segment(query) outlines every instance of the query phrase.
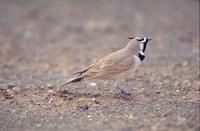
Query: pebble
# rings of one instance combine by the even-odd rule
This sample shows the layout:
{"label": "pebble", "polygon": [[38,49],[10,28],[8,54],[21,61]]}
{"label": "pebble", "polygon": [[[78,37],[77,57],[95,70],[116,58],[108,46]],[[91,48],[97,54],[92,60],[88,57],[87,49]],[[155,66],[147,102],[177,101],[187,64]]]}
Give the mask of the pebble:
{"label": "pebble", "polygon": [[15,84],[13,83],[9,83],[8,85],[8,89],[11,89],[15,87]]}
{"label": "pebble", "polygon": [[53,90],[48,90],[48,93],[50,94],[54,94],[57,93]]}
{"label": "pebble", "polygon": [[162,92],[159,90],[154,91],[158,94],[160,94]]}
{"label": "pebble", "polygon": [[134,117],[131,115],[130,114],[128,118],[131,119]]}
{"label": "pebble", "polygon": [[88,111],[89,107],[86,103],[85,105],[81,106],[80,107],[81,110],[84,111]]}
{"label": "pebble", "polygon": [[95,104],[99,105],[101,103],[94,98],[92,98],[92,102],[93,100]]}
{"label": "pebble", "polygon": [[73,98],[74,97],[70,96],[66,99],[69,100],[73,100]]}
{"label": "pebble", "polygon": [[4,93],[4,97],[7,99],[11,99],[14,98],[15,94],[16,93],[12,90],[8,90]]}
{"label": "pebble", "polygon": [[186,96],[182,96],[183,100],[184,99],[188,98]]}
{"label": "pebble", "polygon": [[39,123],[40,124],[36,124],[36,127],[41,127],[43,125]]}
{"label": "pebble", "polygon": [[42,85],[38,88],[43,89],[45,89],[45,87],[46,86]]}
{"label": "pebble", "polygon": [[89,115],[86,117],[91,118],[92,118],[92,115]]}
{"label": "pebble", "polygon": [[53,89],[54,87],[54,85],[50,83],[46,83],[48,84],[46,85],[48,89]]}
{"label": "pebble", "polygon": [[21,92],[21,88],[19,87],[14,87],[12,90],[17,93],[20,93]]}
{"label": "pebble", "polygon": [[34,86],[33,84],[27,84],[25,87],[26,90],[29,90],[35,87]]}
{"label": "pebble", "polygon": [[93,87],[97,85],[96,83],[90,83],[90,86],[94,86]]}
{"label": "pebble", "polygon": [[102,95],[98,93],[93,95],[95,96],[93,97],[98,97]]}
{"label": "pebble", "polygon": [[176,81],[174,85],[176,87],[180,85],[180,84],[181,83]]}
{"label": "pebble", "polygon": [[137,91],[143,93],[145,90],[146,89],[142,88]]}
{"label": "pebble", "polygon": [[53,100],[53,98],[49,100],[48,102],[50,105]]}

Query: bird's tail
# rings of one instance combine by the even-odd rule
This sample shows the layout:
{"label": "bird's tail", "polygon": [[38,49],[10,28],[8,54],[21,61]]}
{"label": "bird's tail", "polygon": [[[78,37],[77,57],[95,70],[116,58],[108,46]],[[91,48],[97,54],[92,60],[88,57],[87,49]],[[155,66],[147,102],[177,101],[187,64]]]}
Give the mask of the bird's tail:
{"label": "bird's tail", "polygon": [[59,87],[61,87],[67,85],[71,83],[74,83],[84,80],[84,77],[86,76],[79,76],[74,78],[73,78],[68,81],[63,83],[58,86]]}

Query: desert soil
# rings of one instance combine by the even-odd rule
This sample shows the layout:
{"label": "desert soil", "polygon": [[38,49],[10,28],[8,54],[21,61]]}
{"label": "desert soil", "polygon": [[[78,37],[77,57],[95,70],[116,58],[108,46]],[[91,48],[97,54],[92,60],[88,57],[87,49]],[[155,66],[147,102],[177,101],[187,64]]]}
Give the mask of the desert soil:
{"label": "desert soil", "polygon": [[[131,131],[135,130],[148,131],[199,131],[200,127],[199,95],[200,91],[199,56],[199,0],[112,0],[108,1],[98,0],[18,0],[1,0],[0,3],[0,131],[79,131],[86,131],[90,130],[101,131]],[[72,73],[88,66],[102,57],[125,46],[130,36],[147,36],[153,39],[148,46],[145,59],[140,68],[132,75],[122,79],[120,86],[127,92],[131,93],[130,100],[125,100],[119,97],[116,93],[113,82],[107,81],[87,81],[66,86],[60,89],[56,86],[72,77]]]}

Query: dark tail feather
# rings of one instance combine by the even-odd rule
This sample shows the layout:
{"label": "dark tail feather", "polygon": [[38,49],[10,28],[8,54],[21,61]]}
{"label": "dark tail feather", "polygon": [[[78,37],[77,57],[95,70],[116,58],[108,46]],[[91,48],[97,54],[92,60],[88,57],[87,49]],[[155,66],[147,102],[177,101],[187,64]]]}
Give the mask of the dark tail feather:
{"label": "dark tail feather", "polygon": [[95,65],[90,65],[89,67],[83,70],[72,74],[73,75],[79,74],[77,75],[80,76],[81,75],[93,67]]}
{"label": "dark tail feather", "polygon": [[71,83],[75,83],[80,81],[84,79],[85,76],[80,76],[82,77],[74,78],[73,78],[68,81],[63,83],[58,86],[59,87],[67,85]]}

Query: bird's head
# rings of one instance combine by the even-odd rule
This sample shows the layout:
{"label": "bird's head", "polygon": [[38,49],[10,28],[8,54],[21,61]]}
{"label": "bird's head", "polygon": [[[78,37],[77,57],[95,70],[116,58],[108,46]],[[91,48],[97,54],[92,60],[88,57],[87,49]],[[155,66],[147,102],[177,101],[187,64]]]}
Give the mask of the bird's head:
{"label": "bird's head", "polygon": [[140,51],[144,53],[145,53],[145,52],[148,42],[152,40],[152,39],[144,37],[129,37],[129,39],[131,39],[127,46],[127,48],[128,48]]}

